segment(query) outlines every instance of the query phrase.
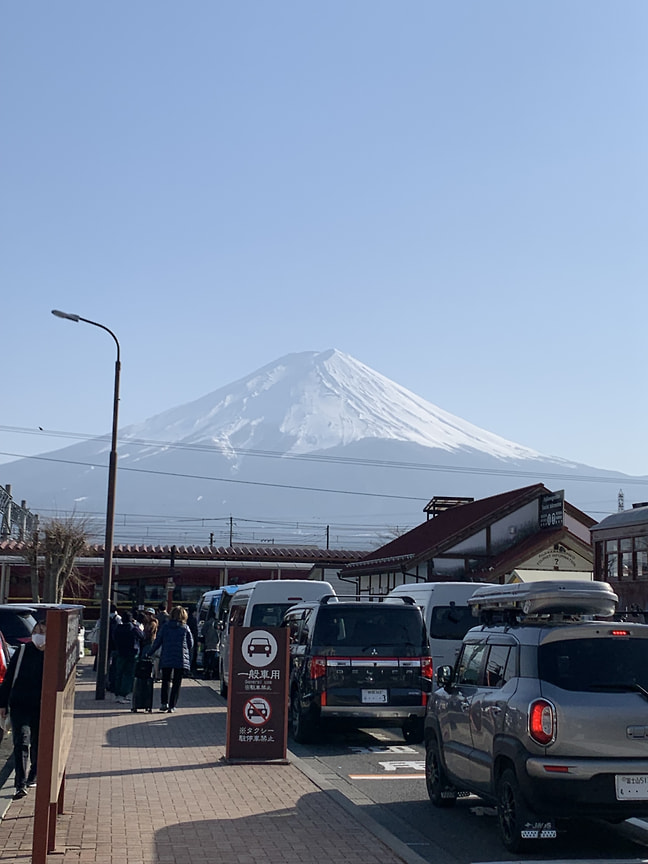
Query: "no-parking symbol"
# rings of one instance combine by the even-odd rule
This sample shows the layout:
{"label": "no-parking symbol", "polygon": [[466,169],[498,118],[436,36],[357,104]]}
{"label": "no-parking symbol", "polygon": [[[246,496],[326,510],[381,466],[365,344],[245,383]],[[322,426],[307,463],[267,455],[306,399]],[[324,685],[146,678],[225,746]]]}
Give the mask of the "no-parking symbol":
{"label": "no-parking symbol", "polygon": [[266,699],[259,697],[255,697],[246,702],[244,708],[244,715],[247,722],[253,725],[258,726],[264,725],[270,719],[271,713],[271,708],[270,704]]}

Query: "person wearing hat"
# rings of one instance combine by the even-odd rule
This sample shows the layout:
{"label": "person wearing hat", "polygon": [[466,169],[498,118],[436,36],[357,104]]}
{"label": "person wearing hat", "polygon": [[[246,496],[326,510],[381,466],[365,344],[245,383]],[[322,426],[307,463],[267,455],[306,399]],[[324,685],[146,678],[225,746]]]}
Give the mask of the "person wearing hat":
{"label": "person wearing hat", "polygon": [[[159,628],[158,620],[155,609],[151,607],[146,607],[142,613],[143,623],[143,631],[144,635],[143,652],[149,650],[156,638]],[[159,651],[152,656],[153,664],[153,677],[154,681],[159,680]]]}
{"label": "person wearing hat", "polygon": [[146,608],[142,614],[143,620],[143,628],[144,638],[143,649],[153,644],[157,635],[158,629],[158,622],[154,608]]}

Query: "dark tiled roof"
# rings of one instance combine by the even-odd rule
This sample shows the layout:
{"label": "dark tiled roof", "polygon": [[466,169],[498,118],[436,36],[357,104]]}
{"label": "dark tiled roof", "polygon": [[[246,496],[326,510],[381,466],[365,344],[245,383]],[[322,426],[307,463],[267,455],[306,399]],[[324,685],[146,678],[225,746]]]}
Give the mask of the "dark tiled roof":
{"label": "dark tiled roof", "polygon": [[[366,553],[362,551],[331,549],[323,549],[315,547],[285,546],[271,545],[222,547],[177,545],[175,549],[175,560],[195,560],[262,561],[275,560],[279,563],[284,562],[294,562],[308,564],[334,564],[340,566],[359,559]],[[169,545],[119,544],[114,547],[113,556],[116,560],[121,557],[162,558],[171,558],[173,547]],[[0,553],[20,555],[23,549],[23,544],[16,540],[9,539],[0,541]],[[89,546],[85,557],[101,557],[104,552],[103,543]]]}
{"label": "dark tiled roof", "polygon": [[454,507],[419,525],[356,562],[352,563],[345,568],[348,575],[356,575],[362,572],[387,571],[392,563],[406,560],[410,562],[420,558],[430,557],[460,541],[462,535],[469,536],[479,530],[482,524],[490,524],[496,516],[503,515],[549,491],[542,483],[507,492]]}

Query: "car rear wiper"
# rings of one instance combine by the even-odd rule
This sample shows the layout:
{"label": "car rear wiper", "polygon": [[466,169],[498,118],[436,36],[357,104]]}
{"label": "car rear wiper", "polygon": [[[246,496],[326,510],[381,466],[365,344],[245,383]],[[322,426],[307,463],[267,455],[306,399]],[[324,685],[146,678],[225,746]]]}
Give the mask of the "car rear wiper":
{"label": "car rear wiper", "polygon": [[621,682],[616,681],[612,682],[598,682],[589,684],[586,690],[593,691],[607,691],[630,692],[638,692],[645,698],[648,700],[648,690],[638,683],[636,682]]}

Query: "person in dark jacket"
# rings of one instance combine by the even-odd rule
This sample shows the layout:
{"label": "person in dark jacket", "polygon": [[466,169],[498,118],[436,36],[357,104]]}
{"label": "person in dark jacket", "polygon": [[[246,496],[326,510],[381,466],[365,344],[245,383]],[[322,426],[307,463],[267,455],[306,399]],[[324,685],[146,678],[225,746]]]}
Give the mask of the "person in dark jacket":
{"label": "person in dark jacket", "polygon": [[122,623],[122,618],[114,604],[111,603],[109,619],[108,656],[108,673],[107,677],[106,690],[115,693],[116,662],[117,654],[114,643],[114,634],[117,626]]}
{"label": "person in dark jacket", "polygon": [[41,700],[46,629],[45,622],[39,622],[34,627],[30,641],[16,648],[10,662],[4,679],[0,687],[0,717],[5,718],[8,709],[10,714],[13,743],[15,782],[14,801],[26,796],[28,788],[36,785],[36,778]]}
{"label": "person in dark jacket", "polygon": [[129,697],[132,692],[133,687],[136,659],[145,638],[143,630],[138,624],[134,623],[130,612],[126,611],[122,617],[122,623],[115,628],[113,639],[116,653],[116,664],[115,691],[116,701],[125,704],[129,703]]}
{"label": "person in dark jacket", "polygon": [[188,614],[187,625],[192,634],[193,644],[190,667],[191,674],[195,677],[197,670],[197,660],[198,638],[198,623],[196,615],[196,606],[195,604],[188,607],[187,612]]}
{"label": "person in dark jacket", "polygon": [[[162,677],[160,711],[174,712],[178,699],[181,683],[185,673],[190,671],[191,659],[193,648],[193,638],[191,632],[187,626],[188,613],[182,606],[177,606],[172,609],[170,620],[162,626],[150,650],[151,654],[161,647],[160,666]],[[171,682],[171,691],[169,696],[169,686]]]}

